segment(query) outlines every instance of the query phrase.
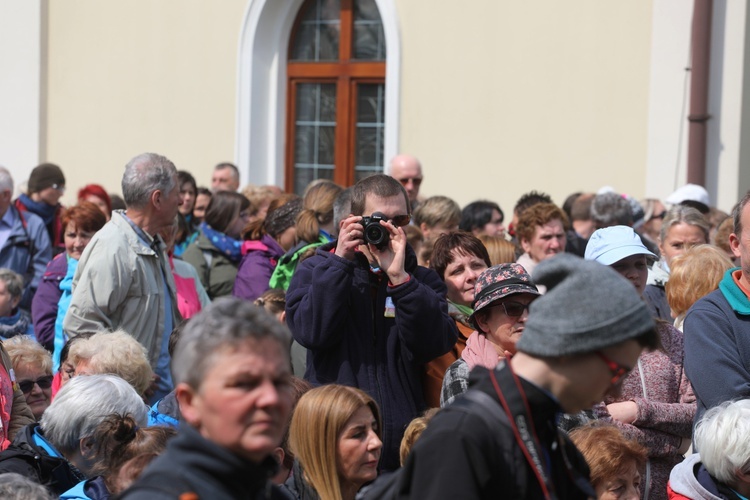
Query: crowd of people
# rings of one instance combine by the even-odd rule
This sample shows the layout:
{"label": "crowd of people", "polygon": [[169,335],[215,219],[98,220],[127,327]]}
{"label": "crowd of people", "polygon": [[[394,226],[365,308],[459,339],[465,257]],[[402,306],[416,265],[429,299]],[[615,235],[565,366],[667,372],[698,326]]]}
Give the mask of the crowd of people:
{"label": "crowd of people", "polygon": [[423,170],[415,156],[397,155],[386,170],[345,188],[325,179],[313,181],[301,196],[270,186],[240,186],[239,172],[232,163],[218,163],[206,188],[162,155],[147,153],[132,158],[124,168],[121,195],[92,184],[81,187],[74,206],[60,204],[67,185],[62,168],[49,162],[35,167],[17,198],[11,172],[0,166],[0,496],[27,499],[239,499],[471,498],[742,499],[750,496],[750,318],[750,192],[727,214],[711,206],[706,189],[689,183],[664,200],[638,200],[607,187],[596,193],[574,193],[558,206],[546,192],[530,191],[516,202],[509,222],[498,201],[476,200],[462,207],[448,196],[420,196]]}

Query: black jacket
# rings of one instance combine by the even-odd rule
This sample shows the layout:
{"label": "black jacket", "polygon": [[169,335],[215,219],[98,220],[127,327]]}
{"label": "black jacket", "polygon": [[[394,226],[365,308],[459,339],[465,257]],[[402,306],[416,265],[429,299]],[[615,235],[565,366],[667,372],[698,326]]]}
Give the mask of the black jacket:
{"label": "black jacket", "polygon": [[[480,367],[471,372],[470,389],[466,394],[481,392],[491,397],[460,397],[435,416],[412,450],[411,454],[397,480],[396,499],[414,498],[445,499],[461,498],[484,499],[530,499],[543,498],[542,490],[515,437],[493,387],[487,370]],[[557,499],[571,499],[595,497],[595,493],[589,482],[589,471],[584,459],[572,443],[564,436],[559,439],[555,422],[562,409],[548,394],[529,382],[521,380],[541,446],[545,451]],[[504,363],[496,369],[497,379],[511,376]],[[505,393],[509,405],[514,409],[514,401]],[[564,455],[570,464],[570,470],[566,465]]]}
{"label": "black jacket", "polygon": [[[446,298],[446,287],[435,271],[417,265],[416,257],[411,247],[407,247],[404,266],[410,277],[409,281],[394,287],[389,285],[387,275],[371,273],[369,261],[359,252],[353,262],[332,254],[336,241],[318,248],[316,254],[300,263],[291,281],[286,302],[287,323],[296,341],[309,350],[305,378],[315,386],[334,383],[361,388],[379,404],[382,418],[381,436],[383,447],[380,463],[380,470],[393,470],[399,468],[399,447],[405,427],[426,408],[422,385],[422,365],[446,353],[455,345],[458,333],[453,319],[449,316]],[[389,303],[394,305],[392,310],[385,310]]]}
{"label": "black jacket", "polygon": [[41,444],[42,442],[54,450],[44,438],[37,422],[25,427],[18,433],[10,446],[4,451],[0,453],[0,474],[14,472],[46,486],[58,496],[85,479],[84,475],[57,452],[57,456],[47,452]]}
{"label": "black jacket", "polygon": [[197,430],[187,425],[181,424],[178,436],[170,440],[164,453],[153,461],[134,484],[119,497],[122,500],[145,500],[178,499],[182,493],[193,493],[201,500],[261,499],[285,499],[279,488],[271,484],[270,477],[278,467],[273,458],[269,457],[260,465],[241,458],[222,447],[202,437]]}

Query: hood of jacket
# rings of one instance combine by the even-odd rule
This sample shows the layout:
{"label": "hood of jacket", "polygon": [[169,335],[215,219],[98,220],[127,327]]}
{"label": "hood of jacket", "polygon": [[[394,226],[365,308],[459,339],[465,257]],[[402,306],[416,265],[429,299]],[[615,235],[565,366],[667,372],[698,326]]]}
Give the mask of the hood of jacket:
{"label": "hood of jacket", "polygon": [[677,465],[673,468],[669,478],[669,486],[672,491],[688,498],[717,500],[721,500],[726,497],[721,496],[716,485],[702,464],[699,454],[696,453],[689,456],[682,462]]}

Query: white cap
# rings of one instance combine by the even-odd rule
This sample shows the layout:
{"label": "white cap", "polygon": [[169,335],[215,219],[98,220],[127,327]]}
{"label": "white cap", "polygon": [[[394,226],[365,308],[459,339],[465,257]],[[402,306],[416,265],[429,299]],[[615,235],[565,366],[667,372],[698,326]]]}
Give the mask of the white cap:
{"label": "white cap", "polygon": [[680,204],[685,201],[693,201],[701,203],[707,206],[710,206],[709,195],[706,189],[702,186],[694,184],[687,184],[679,188],[670,195],[666,200],[667,203],[674,205]]}

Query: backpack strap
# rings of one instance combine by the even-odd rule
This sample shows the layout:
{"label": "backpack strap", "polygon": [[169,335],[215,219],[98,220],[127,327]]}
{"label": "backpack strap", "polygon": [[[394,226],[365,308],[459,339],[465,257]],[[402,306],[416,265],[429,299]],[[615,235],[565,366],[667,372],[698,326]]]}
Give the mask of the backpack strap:
{"label": "backpack strap", "polygon": [[204,273],[204,277],[207,290],[210,285],[211,263],[212,265],[213,256],[211,251],[203,248],[202,252],[204,259],[206,263],[206,269]]}

